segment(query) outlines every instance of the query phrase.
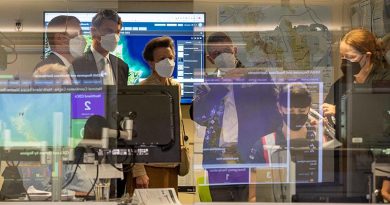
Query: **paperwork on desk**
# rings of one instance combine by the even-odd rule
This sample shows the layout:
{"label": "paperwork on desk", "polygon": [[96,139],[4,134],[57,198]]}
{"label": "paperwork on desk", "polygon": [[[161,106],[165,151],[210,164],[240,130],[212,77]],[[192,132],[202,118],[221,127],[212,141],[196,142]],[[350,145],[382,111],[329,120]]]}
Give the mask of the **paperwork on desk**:
{"label": "paperwork on desk", "polygon": [[[34,186],[30,186],[27,190],[28,197],[27,195],[26,197],[27,199],[25,200],[38,201],[43,201],[51,199],[52,193],[47,191],[37,190]],[[75,192],[73,191],[67,190],[63,190],[61,194],[61,200],[65,201],[74,199],[75,197]]]}
{"label": "paperwork on desk", "polygon": [[172,188],[161,188],[157,189],[136,189],[134,192],[133,199],[131,204],[134,205],[181,205],[180,201],[178,200],[177,195],[174,189]]}

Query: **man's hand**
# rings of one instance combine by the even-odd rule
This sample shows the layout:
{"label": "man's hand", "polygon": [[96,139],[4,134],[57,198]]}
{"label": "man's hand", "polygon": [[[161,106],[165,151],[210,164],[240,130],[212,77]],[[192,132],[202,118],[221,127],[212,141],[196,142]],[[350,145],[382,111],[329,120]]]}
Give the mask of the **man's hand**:
{"label": "man's hand", "polygon": [[149,178],[146,174],[141,176],[136,177],[136,188],[148,188],[149,182]]}
{"label": "man's hand", "polygon": [[324,116],[328,117],[329,116],[335,116],[336,112],[336,106],[331,104],[325,103],[322,106],[323,111],[324,115]]}

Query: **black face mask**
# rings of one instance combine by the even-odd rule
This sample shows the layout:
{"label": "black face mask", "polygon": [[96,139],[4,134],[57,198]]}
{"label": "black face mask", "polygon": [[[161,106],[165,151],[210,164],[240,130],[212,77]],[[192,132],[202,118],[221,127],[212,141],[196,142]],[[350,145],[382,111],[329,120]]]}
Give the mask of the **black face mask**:
{"label": "black face mask", "polygon": [[[308,115],[306,114],[290,114],[290,129],[294,131],[296,131],[300,129],[304,126],[308,119]],[[288,114],[283,114],[283,120],[287,125],[288,118]]]}
{"label": "black face mask", "polygon": [[361,68],[361,66],[359,62],[352,62],[346,59],[342,59],[341,65],[340,68],[342,72],[345,77],[352,77],[360,72]]}

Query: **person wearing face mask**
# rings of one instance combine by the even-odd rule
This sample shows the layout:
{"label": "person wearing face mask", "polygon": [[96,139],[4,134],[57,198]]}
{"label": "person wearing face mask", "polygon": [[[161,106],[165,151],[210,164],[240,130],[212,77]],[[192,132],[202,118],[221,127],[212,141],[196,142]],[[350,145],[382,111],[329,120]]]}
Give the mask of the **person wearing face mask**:
{"label": "person wearing face mask", "polygon": [[340,102],[340,97],[345,94],[346,90],[351,88],[356,85],[371,88],[375,82],[387,81],[390,80],[390,71],[383,62],[383,56],[381,48],[374,35],[366,29],[354,29],[347,33],[342,39],[340,43],[340,52],[341,62],[340,69],[344,75],[332,85],[322,107],[325,116],[328,117],[329,121],[335,123],[336,106],[337,102]]}
{"label": "person wearing face mask", "polygon": [[[264,136],[260,136],[251,149],[250,158],[254,164],[255,163],[266,164],[270,166],[281,163],[287,163],[287,153],[291,153],[290,158],[294,158],[294,156],[301,156],[302,153],[298,152],[285,152],[286,148],[295,148],[300,149],[308,147],[311,144],[318,148],[320,139],[323,143],[321,147],[331,149],[335,148],[334,144],[330,142],[326,136],[319,137],[318,126],[318,122],[310,116],[312,101],[312,97],[309,90],[305,84],[298,83],[282,85],[281,87],[278,96],[277,104],[278,110],[282,118],[282,124],[274,131]],[[270,168],[261,167],[258,169],[252,169],[251,176],[252,183],[264,183],[264,178],[257,179],[259,170],[263,173]],[[317,152],[308,152],[304,154],[306,159],[315,159],[318,157]],[[260,188],[254,185],[250,187],[249,195],[256,199],[256,189]],[[287,202],[292,199],[286,199],[286,201],[277,197],[266,199],[274,202]],[[283,191],[278,190],[279,186],[275,186],[278,188],[272,187],[272,192],[283,193]],[[272,179],[273,180],[277,181],[281,179],[277,179],[281,175],[275,176],[271,175]],[[262,186],[262,190],[266,193],[268,191],[266,187]],[[290,147],[287,147],[288,141]],[[303,177],[305,181],[308,178]],[[271,171],[275,172],[276,169]]]}
{"label": "person wearing face mask", "polygon": [[[173,40],[167,36],[162,36],[150,40],[146,45],[143,52],[143,57],[150,67],[152,71],[151,75],[140,83],[140,85],[154,85],[177,86],[180,94],[180,84],[172,78],[175,65],[175,49]],[[131,185],[128,189],[131,196],[135,188],[174,188],[178,194],[178,179],[179,171],[177,162],[172,164],[149,164],[145,165],[141,164],[135,164],[132,170],[132,182],[127,184]],[[181,113],[180,118],[181,120]]]}
{"label": "person wearing face mask", "polygon": [[71,66],[74,59],[79,57],[83,55],[86,44],[84,37],[82,36],[82,32],[79,19],[73,16],[60,15],[53,18],[48,24],[46,34],[50,47],[50,54],[43,60],[36,65],[34,71],[43,66],[49,64],[59,64],[67,67],[73,83],[75,82],[74,73],[72,66]]}
{"label": "person wearing face mask", "polygon": [[127,86],[128,71],[129,69],[127,64],[119,58],[111,54],[117,47],[120,37],[120,31],[122,28],[122,21],[119,15],[113,10],[106,9],[99,12],[93,17],[91,29],[92,40],[92,44],[82,57],[77,59],[73,62],[73,66],[78,82],[85,85],[90,84],[108,85]]}
{"label": "person wearing face mask", "polygon": [[165,36],[159,37],[153,39],[149,41],[145,47],[143,54],[144,59],[148,64],[152,71],[152,74],[146,79],[139,84],[144,85],[171,85],[180,86],[180,84],[171,77],[173,73],[175,65],[175,52],[173,40],[170,37]]}
{"label": "person wearing face mask", "polygon": [[[282,124],[273,132],[259,138],[251,149],[251,154],[250,159],[257,163],[271,163],[271,155],[278,149],[271,149],[275,145],[282,145],[286,146],[288,139],[292,140],[303,139],[317,140],[315,124],[309,117],[310,107],[311,109],[312,98],[308,88],[303,84],[288,84],[283,86],[282,86],[278,96],[277,106],[279,112],[282,117]],[[290,108],[288,108],[288,96],[290,99]]]}
{"label": "person wearing face mask", "polygon": [[[208,175],[209,184],[211,195],[213,201],[234,201],[249,202],[248,186],[249,180],[246,180],[244,176],[249,176],[249,167],[244,164],[252,163],[249,159],[250,148],[257,139],[259,134],[267,134],[274,130],[280,122],[280,116],[277,112],[276,103],[276,89],[270,76],[264,72],[253,74],[249,72],[237,58],[237,49],[234,45],[232,40],[226,33],[220,32],[215,32],[208,37],[206,42],[207,60],[216,67],[216,72],[208,74],[205,78],[205,83],[196,86],[193,101],[190,110],[191,119],[201,126],[205,127],[205,134],[203,142],[203,159],[202,164]],[[235,164],[240,168],[240,173],[236,173],[234,169],[226,168],[225,164]],[[229,176],[228,179],[224,180],[219,176]],[[234,172],[234,176],[230,176],[230,172]],[[236,185],[231,183],[236,181]]]}

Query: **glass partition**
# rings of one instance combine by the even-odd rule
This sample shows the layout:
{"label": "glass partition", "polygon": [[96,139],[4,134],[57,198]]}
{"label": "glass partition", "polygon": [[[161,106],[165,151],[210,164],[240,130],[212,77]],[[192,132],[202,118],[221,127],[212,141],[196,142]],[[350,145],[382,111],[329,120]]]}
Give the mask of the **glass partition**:
{"label": "glass partition", "polygon": [[263,1],[254,0],[92,1],[20,1],[2,0],[0,18],[0,200],[43,201],[76,201],[115,198],[130,200],[136,188],[174,188],[183,204],[209,202],[327,202],[355,202],[364,203],[389,201],[390,91],[390,25],[390,1],[348,0],[343,1],[297,0]]}

